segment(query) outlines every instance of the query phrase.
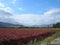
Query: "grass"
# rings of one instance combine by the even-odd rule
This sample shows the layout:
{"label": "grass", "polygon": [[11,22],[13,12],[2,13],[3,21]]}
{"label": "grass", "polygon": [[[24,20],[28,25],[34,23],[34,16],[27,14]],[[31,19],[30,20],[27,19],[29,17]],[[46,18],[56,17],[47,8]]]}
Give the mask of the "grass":
{"label": "grass", "polygon": [[60,28],[16,28],[14,29],[19,29],[30,30],[60,30]]}
{"label": "grass", "polygon": [[3,29],[7,29],[10,30],[8,29],[15,30],[60,30],[60,28],[0,28],[1,31],[1,29],[5,30]]}
{"label": "grass", "polygon": [[46,43],[47,45],[51,44],[49,43],[55,39],[60,37],[60,32],[56,32],[56,33],[49,37],[42,41],[43,44],[43,42]]}
{"label": "grass", "polygon": [[60,32],[57,32],[51,36],[48,37],[41,41],[36,42],[30,45],[42,45],[40,44],[45,45],[49,45],[51,41],[53,41],[55,39],[60,37]]}

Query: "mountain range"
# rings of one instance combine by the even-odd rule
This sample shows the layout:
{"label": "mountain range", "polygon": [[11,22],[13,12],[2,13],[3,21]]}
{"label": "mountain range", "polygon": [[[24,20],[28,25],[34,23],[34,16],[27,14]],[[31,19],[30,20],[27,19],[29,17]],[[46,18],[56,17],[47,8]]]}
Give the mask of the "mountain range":
{"label": "mountain range", "polygon": [[[3,27],[27,27],[29,26],[25,26],[20,24],[21,25],[15,24],[13,24],[4,22],[0,22],[0,28]],[[44,28],[48,27],[52,27],[52,25],[40,25],[42,26],[38,26],[42,28],[42,27],[46,27]],[[37,26],[31,26],[34,27],[39,27]]]}
{"label": "mountain range", "polygon": [[0,27],[25,27],[22,25],[14,24],[2,22],[0,22]]}

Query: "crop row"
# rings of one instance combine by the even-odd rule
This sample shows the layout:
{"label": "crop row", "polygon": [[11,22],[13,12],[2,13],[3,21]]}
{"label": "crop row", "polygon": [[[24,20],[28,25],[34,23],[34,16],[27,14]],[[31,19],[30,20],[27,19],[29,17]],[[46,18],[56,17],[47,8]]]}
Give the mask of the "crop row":
{"label": "crop row", "polygon": [[0,45],[24,45],[22,44],[28,45],[26,44],[32,40],[32,44],[36,38],[36,41],[41,40],[55,33],[57,31],[51,30],[0,30]]}

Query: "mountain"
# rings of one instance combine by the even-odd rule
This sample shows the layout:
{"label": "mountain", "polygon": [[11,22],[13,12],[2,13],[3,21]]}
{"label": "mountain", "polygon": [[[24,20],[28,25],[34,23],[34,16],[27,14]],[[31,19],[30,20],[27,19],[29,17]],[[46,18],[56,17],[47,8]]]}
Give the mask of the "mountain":
{"label": "mountain", "polygon": [[22,25],[14,24],[2,22],[0,22],[0,27],[25,27]]}
{"label": "mountain", "polygon": [[20,27],[31,28],[36,28],[37,27],[44,28],[42,27],[46,28],[54,26],[52,24],[50,25],[46,25],[34,26],[30,27],[26,26],[19,24],[21,25],[17,24],[13,24],[4,22],[0,22],[0,28],[3,27]]}

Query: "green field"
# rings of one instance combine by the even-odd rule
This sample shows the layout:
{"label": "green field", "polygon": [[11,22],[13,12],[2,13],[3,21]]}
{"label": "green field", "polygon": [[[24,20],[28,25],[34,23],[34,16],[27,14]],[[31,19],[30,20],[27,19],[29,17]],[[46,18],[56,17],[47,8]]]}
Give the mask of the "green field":
{"label": "green field", "polygon": [[1,31],[1,29],[5,29],[5,30],[7,29],[10,30],[8,29],[13,30],[60,30],[60,28],[0,28]]}

